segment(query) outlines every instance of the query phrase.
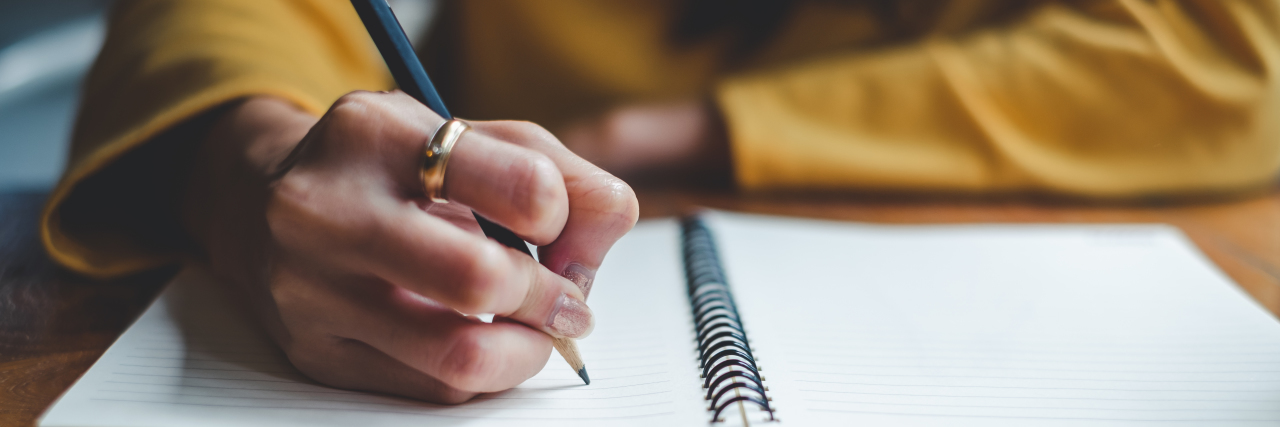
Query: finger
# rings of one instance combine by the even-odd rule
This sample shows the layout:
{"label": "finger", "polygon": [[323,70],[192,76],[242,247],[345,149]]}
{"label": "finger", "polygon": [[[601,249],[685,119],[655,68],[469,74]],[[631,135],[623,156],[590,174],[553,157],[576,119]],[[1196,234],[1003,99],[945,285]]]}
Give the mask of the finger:
{"label": "finger", "polygon": [[[346,331],[353,319],[359,320],[366,310],[353,301],[367,302],[369,298],[348,298],[342,291],[365,283],[346,282],[344,287],[334,287],[328,282],[335,276],[317,274],[314,268],[295,268],[285,264],[271,274],[271,297],[275,302],[273,319],[279,321],[280,329],[272,329],[272,335],[285,351],[294,366],[309,377],[322,383],[341,388],[389,393],[442,403],[459,403],[472,398],[476,392],[464,392],[361,342],[343,337],[337,333]],[[367,282],[376,289],[390,287],[384,282]]]}
{"label": "finger", "polygon": [[[329,336],[362,342],[400,363],[437,380],[451,388],[466,392],[491,392],[511,388],[540,371],[547,361],[551,347],[550,338],[545,334],[516,323],[486,323],[464,316],[437,303],[375,278],[347,280],[329,287],[312,288],[303,305],[316,308],[311,311],[325,314],[313,315],[308,325],[308,336]],[[346,347],[357,355],[370,355],[338,339],[330,347]],[[384,373],[395,368],[384,363],[378,369]],[[406,387],[418,383],[412,380]]]}
{"label": "finger", "polygon": [[594,325],[593,315],[583,302],[584,296],[575,284],[551,272],[523,253],[455,227],[443,220],[424,213],[414,205],[407,204],[397,209],[379,210],[378,225],[366,235],[368,243],[357,245],[362,248],[357,254],[371,273],[391,283],[432,299],[463,313],[494,313],[521,322],[555,336],[579,338],[588,335]]}
{"label": "finger", "polygon": [[363,341],[396,359],[460,390],[474,392],[493,392],[512,388],[540,371],[548,360],[550,353],[550,338],[545,334],[516,323],[484,323],[473,318],[466,318],[446,308],[437,306],[400,289],[388,288],[387,292],[362,301],[362,324],[352,323],[347,336]]}
{"label": "finger", "polygon": [[[446,195],[451,199],[471,207],[487,218],[510,229],[523,238],[535,244],[548,244],[559,234],[568,214],[568,203],[563,180],[554,163],[541,153],[500,141],[476,132],[464,132],[453,148],[444,181]],[[401,91],[387,93],[354,92],[341,98],[322,122],[342,140],[363,142],[345,148],[354,152],[333,156],[348,162],[372,152],[402,193],[421,195],[423,190],[419,172],[422,150],[443,122],[442,118]]]}
{"label": "finger", "polygon": [[365,343],[357,340],[329,337],[328,343],[304,350],[298,348],[299,356],[290,355],[291,360],[298,369],[309,377],[321,383],[337,388],[384,393],[409,397],[430,402],[446,404],[458,404],[471,399],[479,393],[457,389],[380,351]]}
{"label": "finger", "polygon": [[448,220],[427,214],[414,199],[404,199],[395,189],[380,185],[378,180],[340,179],[305,169],[293,171],[278,187],[268,212],[270,227],[278,242],[289,253],[324,260],[312,267],[320,270],[369,274],[442,303],[464,313],[493,313],[506,316],[558,337],[583,337],[592,330],[592,317],[580,289],[571,282],[550,272],[526,255],[456,226]]}
{"label": "finger", "polygon": [[573,281],[585,295],[589,294],[596,272],[611,246],[635,225],[638,217],[638,204],[634,192],[626,183],[584,160],[568,150],[550,133],[538,126],[523,122],[484,122],[475,124],[476,129],[485,134],[544,154],[556,165],[564,179],[569,205],[568,217],[562,230],[554,241],[539,248],[539,261],[549,269]]}
{"label": "finger", "polygon": [[477,132],[468,132],[463,134],[453,149],[445,181],[445,190],[449,199],[467,205],[488,219],[508,228],[526,240],[537,245],[549,244],[559,235],[568,217],[569,205],[564,179],[554,163],[546,155],[530,149],[503,142]]}

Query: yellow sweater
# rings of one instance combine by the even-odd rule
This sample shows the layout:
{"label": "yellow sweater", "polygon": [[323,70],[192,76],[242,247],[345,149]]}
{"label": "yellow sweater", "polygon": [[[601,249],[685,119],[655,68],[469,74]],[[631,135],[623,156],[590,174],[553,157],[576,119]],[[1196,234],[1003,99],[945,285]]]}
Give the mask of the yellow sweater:
{"label": "yellow sweater", "polygon": [[[729,61],[724,37],[678,47],[668,41],[667,30],[679,10],[679,0],[487,0],[448,3],[424,56],[457,115],[475,119],[528,119],[551,127],[611,105],[710,95],[725,115],[738,184],[746,190],[825,189],[950,192],[1040,191],[1109,198],[1257,189],[1267,185],[1280,164],[1280,6],[1273,0],[1092,0],[1068,1],[998,0],[899,0],[897,24],[911,29],[893,28],[858,2],[802,2],[769,41],[745,58]],[[147,174],[170,150],[143,156],[146,141],[227,101],[254,95],[277,95],[318,116],[341,94],[357,89],[382,90],[393,84],[347,0],[152,0],[120,2],[113,12],[107,42],[89,78],[65,176],[50,197],[42,223],[43,240],[54,259],[72,269],[93,276],[115,276],[171,262],[181,251],[179,239],[144,235],[155,205],[137,201],[132,184],[163,180]]]}

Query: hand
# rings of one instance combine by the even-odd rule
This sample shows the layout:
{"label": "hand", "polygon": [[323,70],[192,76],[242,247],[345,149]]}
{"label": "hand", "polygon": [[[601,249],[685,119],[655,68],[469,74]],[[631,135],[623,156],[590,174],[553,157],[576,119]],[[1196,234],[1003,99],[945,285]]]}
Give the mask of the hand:
{"label": "hand", "polygon": [[[232,108],[218,122],[202,144],[183,207],[186,227],[203,249],[214,273],[239,288],[263,319],[263,324],[299,370],[316,380],[337,387],[390,393],[439,402],[462,402],[481,392],[507,390],[540,371],[552,349],[549,336],[582,337],[589,333],[594,319],[584,303],[596,270],[611,245],[634,225],[638,214],[637,202],[629,186],[571,153],[543,128],[525,122],[474,122],[454,148],[444,185],[452,204],[434,204],[425,199],[417,173],[423,143],[444,120],[404,93],[356,93],[345,95],[319,120],[275,98],[252,98]],[[471,208],[538,246],[541,263],[484,237],[471,215]],[[458,313],[496,313],[491,325]]]}
{"label": "hand", "polygon": [[710,102],[681,101],[672,103],[618,107],[598,116],[576,122],[557,132],[568,148],[589,161],[631,182],[648,183],[652,182],[720,186],[733,184],[729,148],[723,122]]}

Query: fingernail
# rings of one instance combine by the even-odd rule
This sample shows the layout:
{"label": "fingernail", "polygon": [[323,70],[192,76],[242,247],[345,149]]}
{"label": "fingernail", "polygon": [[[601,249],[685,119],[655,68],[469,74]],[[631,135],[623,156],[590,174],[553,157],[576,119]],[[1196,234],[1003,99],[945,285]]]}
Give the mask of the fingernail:
{"label": "fingernail", "polygon": [[578,263],[570,263],[563,271],[562,276],[569,280],[579,287],[585,299],[589,295],[594,279],[595,271],[589,269]]}
{"label": "fingernail", "polygon": [[566,294],[562,294],[557,300],[556,305],[547,321],[547,326],[555,333],[570,338],[579,338],[588,335],[593,328],[593,316],[589,308],[581,301]]}

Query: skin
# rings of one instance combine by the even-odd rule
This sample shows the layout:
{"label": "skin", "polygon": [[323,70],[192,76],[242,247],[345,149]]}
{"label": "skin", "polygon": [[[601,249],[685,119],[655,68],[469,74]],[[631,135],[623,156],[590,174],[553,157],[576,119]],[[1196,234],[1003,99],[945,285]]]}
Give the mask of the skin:
{"label": "skin", "polygon": [[567,147],[589,161],[630,182],[661,185],[668,184],[721,187],[733,185],[729,149],[724,124],[711,102],[696,100],[681,100],[664,103],[620,106],[593,117],[574,123],[556,132]]}
{"label": "skin", "polygon": [[[227,109],[201,142],[182,205],[184,223],[216,275],[229,283],[253,307],[267,330],[297,368],[315,380],[337,387],[389,393],[442,403],[458,403],[482,393],[509,389],[540,371],[552,349],[549,334],[562,336],[549,319],[562,297],[585,301],[593,276],[610,247],[635,224],[639,208],[629,185],[573,153],[546,130],[526,122],[475,122],[455,146],[444,183],[449,204],[432,204],[424,197],[416,171],[424,143],[443,120],[403,93],[354,92],[340,99],[319,119],[269,96],[247,99]],[[538,246],[540,263],[484,237],[471,215],[471,208]],[[496,313],[495,321],[487,324],[460,313]]]}

